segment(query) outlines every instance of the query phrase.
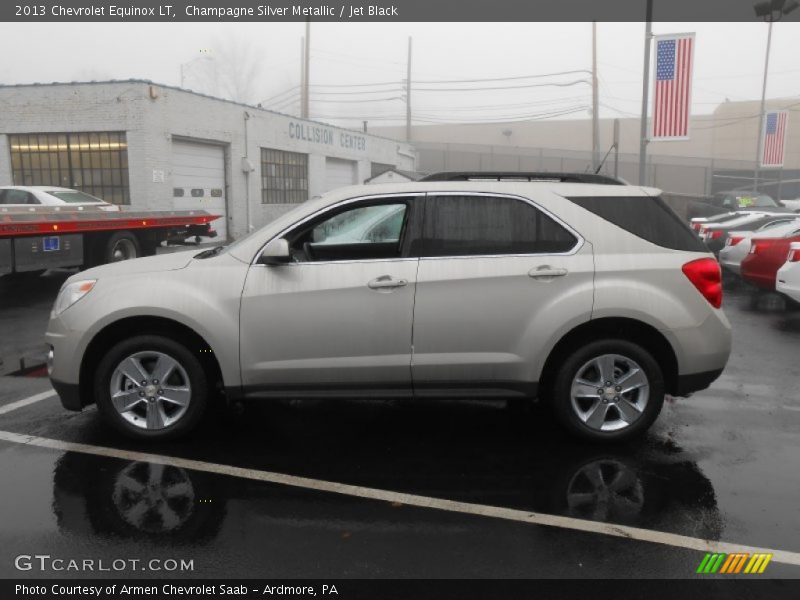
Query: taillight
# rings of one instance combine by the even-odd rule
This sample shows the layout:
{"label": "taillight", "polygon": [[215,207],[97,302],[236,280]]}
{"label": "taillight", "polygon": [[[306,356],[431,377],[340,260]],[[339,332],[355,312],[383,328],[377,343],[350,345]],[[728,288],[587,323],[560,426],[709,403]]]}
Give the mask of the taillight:
{"label": "taillight", "polygon": [[787,258],[787,262],[800,262],[800,248],[792,248],[789,252]]}
{"label": "taillight", "polygon": [[729,237],[726,241],[726,246],[734,246],[736,245],[744,239],[744,236],[731,236],[733,237]]}
{"label": "taillight", "polygon": [[755,254],[757,253],[759,248],[759,244],[755,242],[752,242],[750,247],[749,254]]}
{"label": "taillight", "polygon": [[707,239],[717,239],[721,237],[723,233],[721,230],[716,230],[709,232],[707,236]]}
{"label": "taillight", "polygon": [[693,222],[691,225],[692,229],[693,229],[696,231],[700,231],[702,224],[701,222]]}
{"label": "taillight", "polygon": [[683,265],[682,270],[690,281],[710,304],[716,308],[720,308],[722,301],[722,294],[721,273],[717,261],[711,258],[702,258],[690,262]]}

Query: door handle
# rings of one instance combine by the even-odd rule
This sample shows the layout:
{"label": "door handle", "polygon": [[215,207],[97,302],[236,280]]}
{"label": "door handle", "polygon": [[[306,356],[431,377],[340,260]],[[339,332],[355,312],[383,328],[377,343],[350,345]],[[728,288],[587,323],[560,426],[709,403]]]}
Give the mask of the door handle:
{"label": "door handle", "polygon": [[406,286],[408,282],[404,279],[395,279],[389,275],[382,275],[368,282],[367,286],[371,289],[388,289]]}
{"label": "door handle", "polygon": [[535,279],[539,279],[567,276],[568,270],[564,268],[553,268],[548,265],[541,266],[531,269],[528,273],[529,276]]}

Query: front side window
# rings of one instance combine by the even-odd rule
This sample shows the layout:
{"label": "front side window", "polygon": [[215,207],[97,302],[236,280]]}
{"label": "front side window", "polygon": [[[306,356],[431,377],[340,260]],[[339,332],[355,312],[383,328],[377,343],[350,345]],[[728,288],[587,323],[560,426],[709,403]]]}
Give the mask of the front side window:
{"label": "front side window", "polygon": [[324,215],[286,235],[293,258],[298,262],[307,262],[341,260],[362,260],[399,258],[403,252],[401,248],[408,209],[407,202],[396,202],[351,205]]}
{"label": "front side window", "polygon": [[420,250],[423,256],[434,257],[446,256],[531,254],[567,252],[576,246],[577,238],[547,215],[528,203],[514,198],[491,196],[432,196],[427,199]]}

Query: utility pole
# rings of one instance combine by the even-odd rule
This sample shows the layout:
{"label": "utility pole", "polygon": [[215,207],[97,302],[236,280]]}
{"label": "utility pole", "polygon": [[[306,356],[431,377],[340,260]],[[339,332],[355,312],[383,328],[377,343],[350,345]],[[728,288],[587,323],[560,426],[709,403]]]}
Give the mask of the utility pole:
{"label": "utility pole", "polygon": [[639,168],[639,185],[646,185],[646,165],[647,141],[649,91],[650,69],[650,60],[652,29],[652,22],[653,0],[647,0],[646,11],[646,24],[644,54],[643,85],[642,98],[642,108],[640,126],[640,145]]}
{"label": "utility pole", "polygon": [[303,108],[305,105],[306,82],[305,65],[305,37],[301,36],[300,59],[300,94],[299,111],[302,115]]}
{"label": "utility pole", "polygon": [[620,126],[620,122],[618,118],[614,119],[613,128],[613,136],[614,158],[614,177],[617,178],[619,177],[619,146]]}
{"label": "utility pole", "polygon": [[595,21],[592,22],[592,158],[593,170],[598,167],[600,158],[599,125],[599,107],[598,88],[597,65],[597,25]]}
{"label": "utility pole", "polygon": [[766,49],[765,62],[762,85],[762,92],[760,105],[759,124],[757,138],[756,155],[754,169],[754,174],[753,187],[754,191],[758,190],[762,149],[765,112],[765,101],[771,43],[773,20],[771,14],[768,23],[768,36]]}
{"label": "utility pole", "polygon": [[411,141],[411,84],[412,56],[412,37],[409,35],[408,42],[407,65],[406,92],[406,141]]}
{"label": "utility pole", "polygon": [[310,111],[309,112],[310,101],[309,97],[310,77],[310,18],[306,21],[305,44],[303,56],[303,66],[302,101],[301,114],[302,118],[308,119]]}

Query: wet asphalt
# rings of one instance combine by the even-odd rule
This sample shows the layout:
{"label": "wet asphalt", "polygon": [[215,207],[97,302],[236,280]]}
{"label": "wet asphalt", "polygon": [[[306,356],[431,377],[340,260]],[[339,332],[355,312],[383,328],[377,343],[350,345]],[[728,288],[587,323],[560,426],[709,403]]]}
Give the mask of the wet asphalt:
{"label": "wet asphalt", "polygon": [[[545,410],[487,401],[294,401],[248,404],[241,414],[214,412],[188,441],[144,446],[121,439],[103,427],[93,407],[77,414],[62,410],[55,396],[0,416],[0,430],[98,446],[134,450],[479,504],[574,517],[739,544],[800,552],[800,312],[776,296],[733,285],[726,292],[725,309],[734,329],[734,351],[725,373],[711,388],[686,399],[668,399],[659,420],[643,439],[626,445],[598,446],[575,441],[555,427]],[[286,578],[409,577],[425,578],[608,577],[692,577],[704,553],[654,543],[352,497],[179,468],[0,442],[0,577],[58,577],[64,573],[15,570],[14,558],[21,554],[45,554],[65,558],[169,558],[193,560],[194,571],[181,573],[123,572],[109,576],[276,577]],[[29,283],[0,280],[0,352],[3,357],[35,356],[56,291],[67,273],[50,273]],[[49,389],[48,380],[35,369],[26,376],[0,376],[0,406]],[[764,576],[800,578],[800,568],[771,562]],[[106,576],[96,572],[69,576]]]}

